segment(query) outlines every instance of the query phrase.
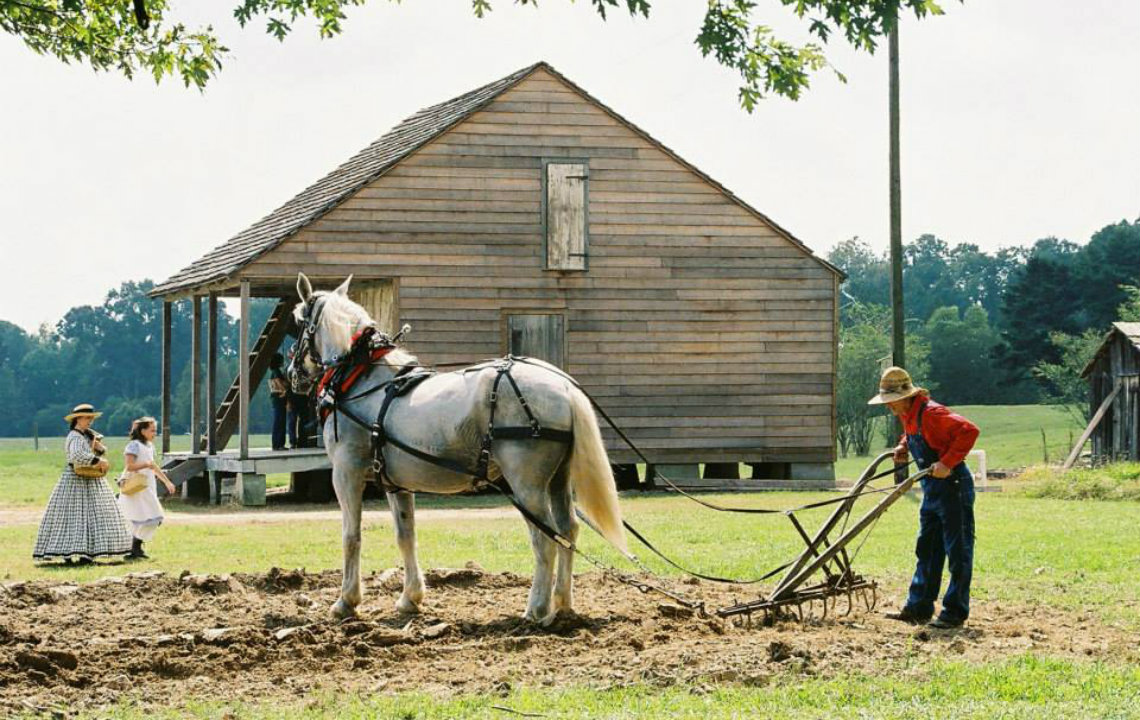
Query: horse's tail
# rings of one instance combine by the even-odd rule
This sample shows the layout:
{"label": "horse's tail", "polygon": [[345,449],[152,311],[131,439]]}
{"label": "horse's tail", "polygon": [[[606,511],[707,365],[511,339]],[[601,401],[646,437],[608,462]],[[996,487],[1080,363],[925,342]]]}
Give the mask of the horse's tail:
{"label": "horse's tail", "polygon": [[628,551],[614,477],[604,445],[597,419],[588,397],[579,388],[571,388],[571,402],[573,417],[573,443],[570,454],[568,471],[575,493],[577,502],[590,521],[606,540],[623,552]]}

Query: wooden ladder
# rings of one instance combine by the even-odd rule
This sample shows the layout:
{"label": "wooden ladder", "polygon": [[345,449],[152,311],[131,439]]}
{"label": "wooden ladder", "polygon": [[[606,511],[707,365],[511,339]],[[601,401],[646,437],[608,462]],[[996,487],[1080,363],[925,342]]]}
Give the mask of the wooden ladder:
{"label": "wooden ladder", "polygon": [[[280,347],[292,322],[290,315],[293,303],[282,299],[275,307],[250,352],[250,401],[269,369],[270,360]],[[215,419],[216,427],[216,451],[222,451],[237,429],[239,418],[238,398],[240,377],[236,377],[218,407]],[[207,437],[202,437],[200,452],[207,449]]]}

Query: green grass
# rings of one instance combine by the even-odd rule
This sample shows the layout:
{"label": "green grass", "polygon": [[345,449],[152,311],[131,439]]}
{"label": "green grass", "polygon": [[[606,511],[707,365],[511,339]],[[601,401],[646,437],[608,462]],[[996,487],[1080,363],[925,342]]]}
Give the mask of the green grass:
{"label": "green grass", "polygon": [[1140,718],[1140,668],[1069,662],[1027,655],[999,663],[979,665],[939,662],[917,671],[901,668],[889,675],[855,675],[826,679],[801,678],[756,688],[706,686],[661,688],[638,686],[615,689],[572,688],[556,689],[519,689],[504,696],[468,695],[442,699],[430,694],[373,695],[320,693],[292,706],[278,704],[202,702],[163,712],[126,703],[98,715],[126,720],[181,717],[204,718],[405,718],[417,720],[518,717],[500,708],[555,718],[800,718],[846,720],[871,717],[892,720],[963,718],[1029,718],[1052,720],[1063,718]]}
{"label": "green grass", "polygon": [[[988,467],[992,469],[1018,469],[1045,462],[1047,452],[1048,462],[1057,462],[1065,458],[1083,428],[1071,414],[1061,407],[1044,405],[1015,405],[1011,406],[954,406],[953,410],[974,422],[982,431],[975,448],[986,450]],[[851,479],[856,478],[870,459],[865,457],[839,458],[836,467],[836,478]],[[880,434],[872,446],[876,448],[883,442]],[[1042,431],[1046,437],[1043,444]]]}
{"label": "green grass", "polygon": [[1124,462],[1093,468],[1076,468],[1063,473],[1059,468],[1040,466],[1028,469],[1018,480],[1029,497],[1074,500],[1140,500],[1140,463]]}
{"label": "green grass", "polygon": [[[39,450],[34,450],[32,438],[0,438],[0,507],[7,505],[42,505],[46,503],[66,463],[63,451],[63,437],[51,437],[39,439]],[[123,450],[128,438],[107,436],[103,439],[108,449],[107,456],[111,463],[110,478],[118,477],[124,466]],[[172,437],[172,452],[190,451],[191,437],[180,435]],[[288,474],[267,475],[267,487],[287,486],[289,482]],[[268,447],[270,443],[269,435],[252,435],[250,439],[251,448]]]}

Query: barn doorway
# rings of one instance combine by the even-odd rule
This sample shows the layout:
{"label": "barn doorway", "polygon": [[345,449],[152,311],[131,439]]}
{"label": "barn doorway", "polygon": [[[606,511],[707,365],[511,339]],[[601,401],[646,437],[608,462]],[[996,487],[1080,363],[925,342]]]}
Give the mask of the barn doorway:
{"label": "barn doorway", "polygon": [[507,343],[507,350],[510,354],[532,357],[543,360],[561,368],[565,368],[565,319],[562,314],[540,313],[508,314],[506,319]]}

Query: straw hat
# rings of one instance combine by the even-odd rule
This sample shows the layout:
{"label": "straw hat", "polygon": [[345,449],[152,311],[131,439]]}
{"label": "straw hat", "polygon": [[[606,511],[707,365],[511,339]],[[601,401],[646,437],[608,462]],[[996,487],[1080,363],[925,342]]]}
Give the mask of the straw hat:
{"label": "straw hat", "polygon": [[88,403],[83,403],[76,406],[71,413],[64,417],[65,422],[71,422],[75,419],[81,417],[90,417],[94,419],[100,417],[103,413],[95,410],[94,406]]}
{"label": "straw hat", "polygon": [[868,401],[868,405],[879,405],[905,399],[918,394],[928,394],[925,389],[914,385],[908,372],[902,368],[893,365],[882,372],[879,385],[879,394],[873,397]]}

